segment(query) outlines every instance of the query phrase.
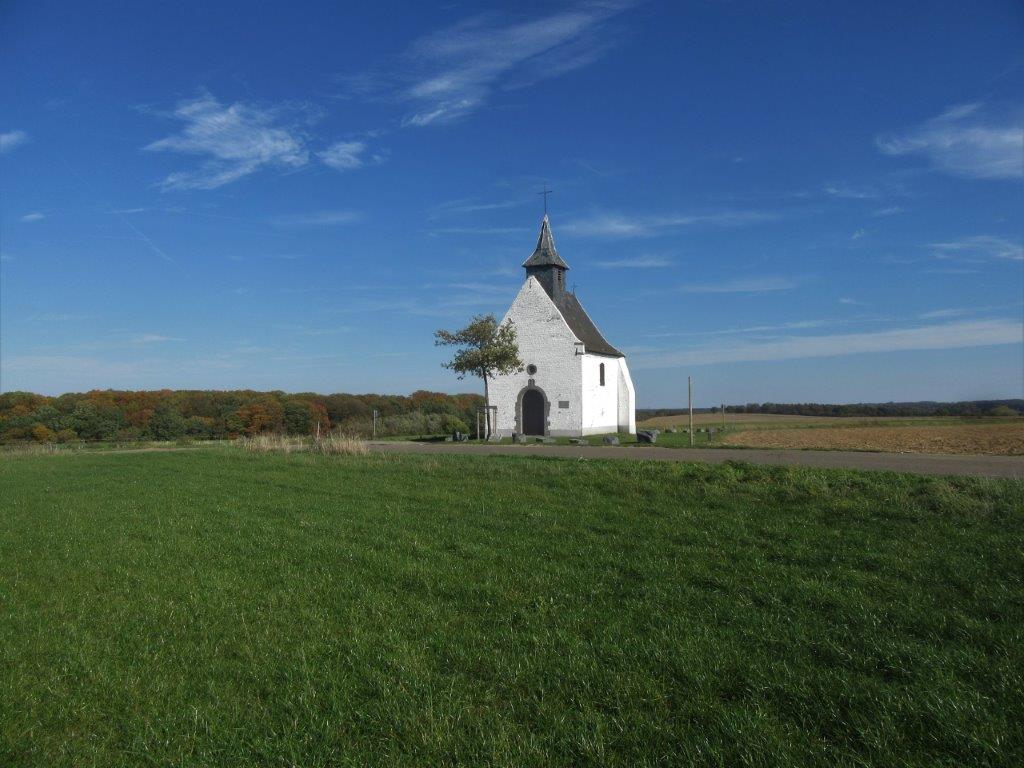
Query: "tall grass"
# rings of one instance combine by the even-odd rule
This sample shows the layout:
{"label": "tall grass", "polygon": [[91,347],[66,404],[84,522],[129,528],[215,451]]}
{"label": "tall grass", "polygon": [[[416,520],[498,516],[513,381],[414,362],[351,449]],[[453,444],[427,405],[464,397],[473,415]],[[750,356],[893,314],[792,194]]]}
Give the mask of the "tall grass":
{"label": "tall grass", "polygon": [[368,447],[361,438],[340,434],[330,433],[321,437],[302,437],[268,434],[251,437],[241,438],[238,443],[246,450],[259,453],[280,453],[309,452],[323,454],[350,455],[364,455],[368,453]]}

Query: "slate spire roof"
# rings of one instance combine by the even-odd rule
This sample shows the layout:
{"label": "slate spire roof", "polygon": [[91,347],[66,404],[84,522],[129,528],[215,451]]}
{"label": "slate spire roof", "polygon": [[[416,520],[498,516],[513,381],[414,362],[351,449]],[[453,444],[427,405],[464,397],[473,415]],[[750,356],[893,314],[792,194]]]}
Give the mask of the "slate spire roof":
{"label": "slate spire roof", "polygon": [[532,255],[523,263],[522,267],[555,266],[566,270],[570,268],[558,254],[556,250],[548,216],[546,213],[542,220],[540,232],[537,245]]}
{"label": "slate spire roof", "polygon": [[[564,289],[564,270],[570,269],[556,251],[549,219],[546,213],[541,224],[540,234],[535,251],[524,263],[528,275],[536,277],[553,302],[572,331],[583,344],[587,353],[616,357],[624,357],[623,353],[614,347],[606,340],[582,306],[573,292],[569,292]],[[563,271],[555,275],[558,270]]]}

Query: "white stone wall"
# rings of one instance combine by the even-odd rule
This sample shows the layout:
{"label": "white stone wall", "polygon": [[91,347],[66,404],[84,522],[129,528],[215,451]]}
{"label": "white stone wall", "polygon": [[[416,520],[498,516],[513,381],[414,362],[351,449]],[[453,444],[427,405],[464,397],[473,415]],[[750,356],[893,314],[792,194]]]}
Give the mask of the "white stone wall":
{"label": "white stone wall", "polygon": [[[532,377],[535,386],[543,391],[548,402],[547,429],[550,435],[580,435],[582,428],[582,379],[581,370],[583,355],[577,353],[579,342],[550,298],[536,279],[529,276],[502,322],[511,321],[515,325],[523,371],[490,379],[491,404],[497,406],[497,433],[503,437],[522,430],[517,421],[517,399]],[[537,372],[531,376],[524,368],[531,364],[537,366]]]}
{"label": "white stone wall", "polygon": [[[583,358],[582,375],[582,430],[583,434],[598,434],[618,431],[618,387],[619,373],[618,358],[589,354],[584,354]],[[600,368],[603,364],[605,370],[604,385],[600,385]]]}
{"label": "white stone wall", "polygon": [[[621,431],[635,434],[635,393],[625,359],[586,354],[583,358],[582,434],[589,435]],[[600,365],[605,365],[605,386],[600,385]]]}
{"label": "white stone wall", "polygon": [[631,434],[636,434],[635,395],[635,391],[625,358],[618,358],[618,431],[627,432]]}

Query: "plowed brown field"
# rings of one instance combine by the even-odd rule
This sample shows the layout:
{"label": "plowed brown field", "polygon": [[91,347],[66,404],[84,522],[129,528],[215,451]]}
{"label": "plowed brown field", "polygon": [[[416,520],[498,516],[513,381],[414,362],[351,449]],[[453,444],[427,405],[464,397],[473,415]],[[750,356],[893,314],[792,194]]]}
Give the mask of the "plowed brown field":
{"label": "plowed brown field", "polygon": [[722,444],[756,448],[861,450],[895,452],[963,454],[1024,455],[1024,423],[996,423],[971,425],[915,426],[813,427],[781,429],[752,429],[728,435],[722,440]]}

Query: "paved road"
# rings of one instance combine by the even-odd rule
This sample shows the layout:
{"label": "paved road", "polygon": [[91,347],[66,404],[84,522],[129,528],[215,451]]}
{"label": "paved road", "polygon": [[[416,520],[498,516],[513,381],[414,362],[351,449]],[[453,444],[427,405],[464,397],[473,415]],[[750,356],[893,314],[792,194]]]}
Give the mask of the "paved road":
{"label": "paved road", "polygon": [[522,455],[582,458],[636,459],[716,463],[740,461],[762,464],[799,466],[822,468],[844,468],[873,471],[891,471],[927,475],[959,475],[1024,479],[1024,457],[970,455],[907,454],[845,451],[778,450],[758,449],[696,449],[644,447],[467,444],[399,442],[378,441],[370,444],[372,450],[401,453],[446,453],[480,455]]}

